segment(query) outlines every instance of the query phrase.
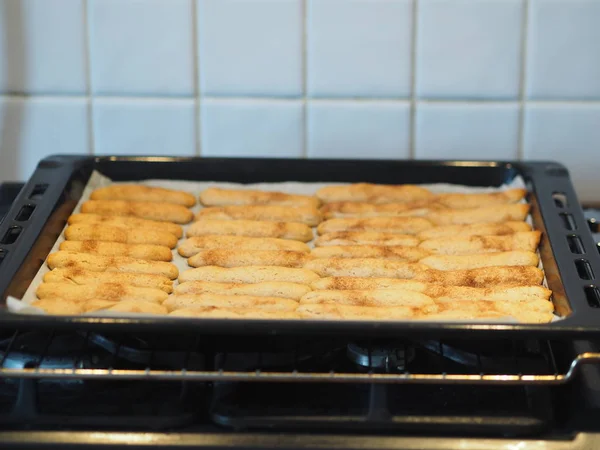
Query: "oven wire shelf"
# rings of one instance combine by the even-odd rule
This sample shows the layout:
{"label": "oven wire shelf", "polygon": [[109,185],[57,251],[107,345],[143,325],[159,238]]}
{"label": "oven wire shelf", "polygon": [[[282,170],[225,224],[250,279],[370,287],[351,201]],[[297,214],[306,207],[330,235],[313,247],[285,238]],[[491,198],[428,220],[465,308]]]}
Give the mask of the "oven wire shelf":
{"label": "oven wire shelf", "polygon": [[[314,360],[322,357],[327,362],[306,368],[300,355],[308,355],[295,347],[285,367],[269,362],[267,351],[259,345],[251,347],[250,353],[231,352],[202,344],[202,336],[176,336],[177,341],[185,341],[176,347],[144,344],[140,347],[132,346],[130,336],[111,338],[90,332],[66,335],[51,331],[36,340],[44,344],[20,357],[21,365],[9,362],[27,346],[21,342],[28,333],[16,331],[0,345],[0,379],[109,380],[186,381],[203,382],[279,382],[302,383],[425,384],[528,385],[563,385],[573,380],[585,365],[600,363],[600,352],[583,352],[573,356],[555,355],[556,341],[509,341],[511,350],[499,359],[495,355],[471,350],[467,353],[444,341],[405,342],[399,351],[406,357],[415,348],[435,354],[442,363],[425,366],[426,370],[413,370],[409,364],[399,366],[386,360],[383,366],[373,364],[378,346],[371,342],[366,346],[365,365],[361,367],[348,361],[342,365],[330,363],[321,355],[309,355]],[[65,337],[69,339],[77,338],[77,351],[70,350],[71,357],[63,358],[62,364],[47,363],[55,358],[52,348],[60,345]],[[226,363],[241,355],[252,363],[232,367]],[[90,364],[90,352],[94,349],[104,351],[106,357],[96,359],[95,364]],[[344,351],[332,344],[323,354]],[[533,343],[535,353],[523,349]]]}

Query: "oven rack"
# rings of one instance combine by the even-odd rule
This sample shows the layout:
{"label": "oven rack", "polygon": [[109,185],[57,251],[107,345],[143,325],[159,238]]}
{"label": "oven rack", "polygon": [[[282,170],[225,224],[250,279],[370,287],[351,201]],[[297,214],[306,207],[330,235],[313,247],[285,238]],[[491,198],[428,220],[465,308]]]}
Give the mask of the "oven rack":
{"label": "oven rack", "polygon": [[[375,369],[372,363],[381,344],[370,342],[361,344],[368,352],[364,357],[369,367],[363,367],[346,360],[346,364],[332,363],[329,359],[333,353],[339,355],[347,350],[345,341],[319,345],[323,350],[307,356],[302,343],[288,344],[284,353],[289,357],[284,369],[272,362],[274,353],[264,350],[264,343],[245,343],[244,349],[229,349],[213,341],[205,342],[206,336],[170,336],[154,343],[132,346],[132,336],[109,337],[89,332],[71,333],[72,339],[78,339],[77,354],[59,367],[48,367],[46,361],[55,359],[52,349],[62,335],[55,331],[44,332],[42,348],[28,353],[20,359],[22,364],[9,363],[25,346],[20,342],[27,332],[16,331],[0,344],[0,379],[109,380],[139,380],[217,382],[290,382],[295,383],[440,384],[515,385],[563,385],[574,379],[584,365],[600,363],[600,352],[584,352],[565,357],[561,341],[503,341],[504,350],[502,355],[484,353],[486,342],[481,350],[461,350],[454,341],[410,341],[397,345],[395,351],[407,358],[411,351],[436,355],[436,363],[414,370],[406,365],[400,367],[385,360],[385,365]],[[104,356],[94,356],[96,363],[90,366],[90,352],[102,350]],[[235,364],[235,358],[241,356],[252,364]],[[175,339],[178,343],[176,347],[171,344]]]}

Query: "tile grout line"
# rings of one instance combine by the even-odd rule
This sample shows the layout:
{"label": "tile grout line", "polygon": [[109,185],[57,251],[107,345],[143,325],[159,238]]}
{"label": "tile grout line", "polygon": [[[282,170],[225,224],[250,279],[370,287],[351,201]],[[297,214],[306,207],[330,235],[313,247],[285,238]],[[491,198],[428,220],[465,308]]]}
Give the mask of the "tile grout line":
{"label": "tile grout line", "polygon": [[85,52],[84,59],[84,66],[86,81],[86,102],[88,133],[88,151],[91,155],[95,155],[95,136],[93,116],[93,97],[91,93],[91,54],[89,22],[89,4],[88,0],[84,0],[82,4],[83,8],[84,41]]}
{"label": "tile grout line", "polygon": [[416,153],[415,145],[416,123],[416,59],[417,31],[418,8],[419,0],[413,0],[412,17],[411,49],[411,54],[410,63],[411,67],[410,90],[409,128],[409,155],[410,159],[415,159]]}
{"label": "tile grout line", "polygon": [[[230,96],[201,95],[179,96],[135,95],[108,95],[104,94],[92,95],[83,94],[79,95],[66,93],[54,94],[35,94],[9,93],[0,93],[0,99],[74,99],[85,100],[89,98],[96,99],[112,100],[167,101],[178,101],[195,100],[197,97],[201,99],[227,101],[246,101],[291,102],[304,101],[304,96],[292,97]],[[465,105],[484,104],[488,105],[515,104],[519,105],[521,101],[519,97],[515,100],[493,99],[474,99],[459,98],[455,99],[439,98],[419,98],[415,97],[415,103],[450,104],[460,104]],[[307,101],[318,103],[325,102],[354,103],[358,102],[373,103],[411,103],[411,98],[360,97],[356,98],[348,97],[320,97],[310,98],[306,97]],[[523,103],[529,105],[600,105],[600,98],[594,98],[589,100],[577,99],[546,99],[524,100]]]}
{"label": "tile grout line", "polygon": [[201,120],[201,108],[199,59],[200,58],[198,26],[198,9],[197,0],[191,0],[192,32],[192,53],[193,61],[192,68],[193,72],[194,100],[194,127],[195,149],[195,156],[202,156]]}
{"label": "tile grout line", "polygon": [[518,132],[517,136],[518,140],[517,145],[517,159],[521,161],[524,157],[525,111],[525,104],[527,68],[528,54],[529,13],[530,5],[529,0],[523,0],[523,15],[521,31],[521,53],[520,57],[521,61],[520,73],[519,98]]}
{"label": "tile grout line", "polygon": [[302,127],[303,133],[302,154],[302,158],[308,158],[308,112],[307,89],[307,59],[308,20],[307,15],[308,11],[307,0],[301,0],[302,32],[301,62],[302,68]]}

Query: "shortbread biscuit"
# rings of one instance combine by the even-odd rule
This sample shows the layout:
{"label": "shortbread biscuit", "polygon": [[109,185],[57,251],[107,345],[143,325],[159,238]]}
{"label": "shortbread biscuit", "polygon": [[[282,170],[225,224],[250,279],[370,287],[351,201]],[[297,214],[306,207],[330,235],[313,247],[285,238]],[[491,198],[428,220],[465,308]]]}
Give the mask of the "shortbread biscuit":
{"label": "shortbread biscuit", "polygon": [[400,307],[421,308],[430,305],[435,305],[434,300],[428,296],[415,291],[397,289],[395,290],[324,290],[310,292],[301,298],[300,304],[332,304],[356,306],[383,307]]}
{"label": "shortbread biscuit", "polygon": [[543,272],[535,266],[497,266],[466,270],[445,271],[433,269],[420,263],[410,263],[370,258],[357,258],[353,259],[337,258],[325,258],[310,260],[304,267],[323,277],[375,277],[409,279],[449,285],[462,285],[476,287],[486,287],[490,285],[499,285],[503,284],[516,285],[531,285],[540,284],[543,278]]}
{"label": "shortbread biscuit", "polygon": [[147,301],[134,301],[126,300],[117,303],[110,307],[106,308],[107,311],[133,314],[167,315],[169,311],[166,307],[161,304],[152,303]]}
{"label": "shortbread biscuit", "polygon": [[205,307],[234,308],[258,309],[274,311],[293,311],[298,307],[298,302],[294,300],[276,297],[265,297],[242,295],[196,294],[188,294],[184,295],[174,295],[169,297],[163,304],[171,311],[184,308]]}
{"label": "shortbread biscuit", "polygon": [[136,287],[123,284],[113,283],[102,283],[86,285],[75,285],[68,283],[41,283],[36,290],[36,295],[39,299],[50,298],[62,298],[68,300],[79,300],[94,299],[118,301],[127,300],[143,300],[155,303],[161,303],[168,298],[168,294],[158,289]]}
{"label": "shortbread biscuit", "polygon": [[344,218],[330,219],[322,222],[317,228],[319,235],[335,232],[354,231],[369,231],[404,234],[417,234],[433,227],[433,223],[424,218],[418,217],[374,217],[372,218]]}
{"label": "shortbread biscuit", "polygon": [[294,311],[273,311],[261,309],[233,308],[200,307],[194,308],[186,308],[174,310],[173,312],[169,313],[169,317],[194,318],[234,319],[242,319],[247,320],[251,319],[258,320],[280,320],[299,319],[302,317]]}
{"label": "shortbread biscuit", "polygon": [[188,207],[193,207],[196,203],[195,196],[187,192],[143,185],[135,184],[127,185],[113,185],[95,189],[89,197],[93,200],[121,200],[139,202],[153,202],[179,204]]}
{"label": "shortbread biscuit", "polygon": [[170,233],[160,230],[153,230],[145,228],[139,229],[131,229],[100,224],[95,224],[79,223],[67,227],[64,234],[67,241],[93,241],[114,242],[128,244],[149,244],[166,246],[173,249],[177,244],[178,239]]}
{"label": "shortbread biscuit", "polygon": [[214,220],[204,219],[191,224],[187,231],[187,237],[214,235],[226,235],[256,237],[265,237],[295,240],[303,242],[309,242],[313,237],[312,229],[305,224],[293,223],[241,220]]}
{"label": "shortbread biscuit", "polygon": [[87,300],[75,301],[80,304],[83,309],[83,314],[96,312],[98,311],[105,310],[120,303],[119,301],[108,300],[98,299],[91,299]]}
{"label": "shortbread biscuit", "polygon": [[167,308],[159,304],[143,300],[132,300],[114,301],[98,299],[92,299],[75,302],[83,308],[83,313],[88,314],[101,311],[107,311],[127,313],[159,314],[166,315],[168,312]]}
{"label": "shortbread biscuit", "polygon": [[492,235],[507,235],[519,232],[531,231],[531,226],[525,222],[512,222],[494,223],[488,223],[461,225],[452,225],[440,226],[423,231],[418,234],[418,238],[422,240],[442,238],[450,238],[465,237],[477,235],[487,236]]}
{"label": "shortbread biscuit", "polygon": [[414,216],[424,216],[441,208],[438,204],[425,201],[405,203],[391,203],[383,204],[369,203],[343,202],[327,203],[321,209],[324,219],[339,218],[395,217]]}
{"label": "shortbread biscuit", "polygon": [[511,221],[524,221],[528,215],[530,206],[527,204],[507,204],[505,205],[499,205],[470,209],[464,209],[460,210],[452,209],[440,210],[431,212],[424,217],[436,225],[457,225],[483,223],[499,223]]}
{"label": "shortbread biscuit", "polygon": [[31,306],[39,308],[48,314],[55,315],[79,315],[85,312],[84,307],[81,302],[59,298],[47,298],[43,299],[39,299],[31,303]]}
{"label": "shortbread biscuit", "polygon": [[311,255],[316,258],[329,258],[333,257],[348,258],[375,258],[396,260],[400,261],[415,262],[430,255],[431,253],[422,249],[413,247],[395,246],[354,245],[352,246],[330,246],[318,247],[312,250]]}
{"label": "shortbread biscuit", "polygon": [[428,189],[413,185],[381,185],[365,183],[359,183],[350,185],[336,186],[329,186],[318,190],[316,196],[325,203],[346,201],[351,202],[380,203],[411,202],[433,199],[435,196]]}
{"label": "shortbread biscuit", "polygon": [[119,200],[88,200],[81,205],[81,213],[88,213],[111,216],[131,216],[151,220],[173,222],[179,224],[186,224],[192,221],[193,217],[193,212],[184,206],[169,203],[147,202],[138,202]]}
{"label": "shortbread biscuit", "polygon": [[164,231],[172,234],[179,239],[183,236],[183,230],[181,226],[170,222],[155,221],[133,217],[121,216],[107,216],[95,214],[74,214],[69,217],[68,222],[69,225],[79,224],[83,223],[88,224],[98,224],[132,229],[148,229]]}
{"label": "shortbread biscuit", "polygon": [[308,284],[320,277],[314,272],[306,269],[281,267],[264,266],[260,266],[229,268],[225,268],[214,266],[207,266],[183,271],[178,282],[183,283],[189,281],[207,281],[225,283],[257,283],[270,281],[277,282],[290,282],[295,283]]}
{"label": "shortbread biscuit", "polygon": [[[549,307],[549,302],[543,301],[518,304],[508,302],[476,302],[452,299],[447,301],[442,300],[438,300],[436,304],[438,308],[438,317],[442,316],[446,314],[460,315],[468,319],[474,318],[491,317],[490,315],[506,316],[508,318],[515,318],[518,322],[529,323],[549,323],[552,319],[552,310],[538,308],[538,306]],[[430,316],[428,319],[432,320],[435,318]]]}
{"label": "shortbread biscuit", "polygon": [[304,268],[311,270],[323,277],[332,276],[378,277],[407,278],[407,279],[414,278],[415,274],[427,267],[414,263],[409,263],[391,260],[385,260],[377,258],[341,258],[319,258],[309,261],[305,264]]}
{"label": "shortbread biscuit", "polygon": [[103,272],[99,272],[70,268],[57,268],[46,273],[43,278],[44,282],[59,282],[70,283],[76,285],[80,285],[106,283],[117,283],[140,287],[154,288],[162,290],[167,293],[173,293],[173,281],[166,276],[160,275],[137,273]]}
{"label": "shortbread biscuit", "polygon": [[406,280],[391,278],[331,277],[318,279],[311,283],[312,290],[383,290],[390,289],[395,290],[399,289],[419,292],[433,298],[441,297],[460,300],[479,301],[506,301],[517,302],[541,299],[548,302],[552,292],[548,289],[540,285],[518,286],[494,286],[481,288],[462,286],[453,286],[430,283],[413,280]]}
{"label": "shortbread biscuit", "polygon": [[414,274],[414,279],[431,283],[460,286],[480,287],[499,286],[505,285],[510,286],[519,286],[537,285],[541,284],[544,276],[543,272],[539,268],[531,266],[497,266],[466,270],[446,271],[431,269],[422,270],[423,265],[419,265]]}
{"label": "shortbread biscuit", "polygon": [[117,272],[151,274],[162,275],[175,280],[179,274],[177,266],[169,262],[141,260],[128,257],[113,257],[89,254],[59,251],[48,255],[47,263],[50,269],[59,268],[64,268],[102,272]]}
{"label": "shortbread biscuit", "polygon": [[501,312],[508,312],[512,317],[517,317],[516,311],[532,311],[542,313],[552,313],[554,309],[552,302],[541,298],[532,298],[514,299],[513,301],[499,300],[500,299],[490,300],[474,301],[471,299],[462,299],[454,297],[441,296],[434,299],[436,304],[445,308],[450,309],[454,308],[459,309],[468,310],[470,305],[484,303],[493,305],[493,308]]}
{"label": "shortbread biscuit", "polygon": [[334,246],[354,246],[363,245],[386,246],[397,246],[414,247],[420,243],[420,239],[412,235],[406,235],[391,233],[368,231],[347,232],[343,231],[339,232],[328,233],[318,237],[315,241],[315,247]]}
{"label": "shortbread biscuit", "polygon": [[184,257],[191,257],[203,250],[216,249],[260,250],[279,250],[309,253],[311,248],[305,243],[298,241],[274,238],[256,238],[240,236],[230,236],[208,235],[191,237],[183,241],[178,247],[178,253]]}
{"label": "shortbread biscuit", "polygon": [[333,320],[337,319],[356,320],[401,320],[446,321],[450,320],[461,321],[506,321],[516,320],[527,323],[546,323],[552,319],[552,314],[530,310],[522,311],[518,309],[500,308],[490,302],[474,303],[470,301],[451,305],[436,305],[419,308],[395,307],[376,307],[322,304],[303,304],[295,311],[305,318]]}
{"label": "shortbread biscuit", "polygon": [[539,258],[536,253],[524,251],[510,251],[508,252],[502,252],[474,255],[434,255],[421,259],[420,263],[434,269],[446,271],[449,270],[463,270],[496,266],[532,266],[537,267],[539,263]]}
{"label": "shortbread biscuit", "polygon": [[410,290],[420,292],[425,292],[425,287],[430,284],[408,279],[373,277],[356,277],[339,276],[335,277],[326,277],[315,280],[310,285],[313,290],[359,290],[382,289],[399,289]]}
{"label": "shortbread biscuit", "polygon": [[275,250],[246,250],[224,249],[202,250],[188,259],[188,263],[191,267],[214,266],[224,267],[261,266],[301,267],[311,258],[309,254],[298,252]]}
{"label": "shortbread biscuit", "polygon": [[327,304],[302,304],[296,309],[296,313],[305,319],[340,320],[351,320],[355,321],[362,320],[385,321],[393,320],[400,321],[412,319],[414,315],[414,308],[404,307],[370,307],[343,305]]}
{"label": "shortbread biscuit", "polygon": [[535,252],[539,244],[542,232],[536,231],[528,232],[517,232],[513,234],[500,236],[474,236],[430,239],[424,241],[419,244],[419,249],[437,254],[455,255],[476,254],[517,250]]}
{"label": "shortbread biscuit", "polygon": [[483,312],[497,312],[514,317],[521,321],[524,317],[522,313],[526,313],[528,317],[527,321],[543,322],[544,319],[531,319],[531,313],[537,313],[541,318],[553,313],[553,306],[551,302],[540,298],[530,298],[525,300],[508,302],[503,300],[493,300],[479,301],[471,299],[463,299],[451,297],[443,297],[433,298],[420,293],[401,290],[342,290],[338,291],[327,290],[323,291],[314,291],[306,295],[300,300],[300,304],[329,304],[374,307],[405,307],[414,308],[413,312],[416,316],[441,313],[445,311],[457,311],[475,313],[475,318]]}
{"label": "shortbread biscuit", "polygon": [[467,194],[455,193],[448,193],[438,194],[435,198],[435,202],[446,207],[454,209],[460,209],[477,208],[512,203],[516,203],[522,200],[528,192],[524,189],[511,189],[502,192],[488,193],[471,193]]}
{"label": "shortbread biscuit", "polygon": [[200,202],[205,206],[253,205],[276,205],[292,207],[299,207],[303,206],[316,207],[320,206],[320,200],[316,197],[300,195],[295,195],[277,192],[254,190],[208,188],[200,194]]}
{"label": "shortbread biscuit", "polygon": [[298,300],[312,289],[305,284],[276,281],[269,281],[249,284],[241,283],[223,283],[204,281],[189,281],[179,284],[175,289],[176,295],[189,294],[205,294],[209,293],[213,294],[230,295],[244,295],[266,297],[277,297]]}
{"label": "shortbread biscuit", "polygon": [[523,199],[526,193],[525,189],[513,189],[504,192],[473,194],[452,193],[438,194],[431,198],[421,201],[397,203],[361,203],[352,201],[327,203],[321,209],[325,219],[337,217],[373,217],[396,216],[422,216],[437,210],[450,209],[468,209],[516,203]]}
{"label": "shortbread biscuit", "polygon": [[172,261],[172,253],[169,247],[149,244],[127,244],[114,242],[92,241],[71,241],[67,240],[60,243],[60,250],[84,253],[89,253],[108,256],[127,256],[133,258],[160,261]]}
{"label": "shortbread biscuit", "polygon": [[446,322],[450,321],[455,322],[483,322],[500,323],[507,322],[511,323],[516,321],[516,319],[505,314],[495,310],[477,311],[449,310],[442,310],[438,312],[414,317],[411,319],[415,321],[436,322]]}
{"label": "shortbread biscuit", "polygon": [[250,220],[263,221],[282,222],[303,223],[309,226],[317,226],[322,220],[322,216],[320,212],[316,207],[304,206],[291,207],[275,205],[243,205],[239,206],[209,207],[203,209],[195,216],[195,220],[209,219],[220,220]]}

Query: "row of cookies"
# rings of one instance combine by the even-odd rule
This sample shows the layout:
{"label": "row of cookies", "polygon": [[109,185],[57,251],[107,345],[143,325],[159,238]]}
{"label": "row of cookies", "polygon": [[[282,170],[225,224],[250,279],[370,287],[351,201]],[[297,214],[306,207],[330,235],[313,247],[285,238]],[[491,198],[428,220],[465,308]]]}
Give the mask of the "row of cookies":
{"label": "row of cookies", "polygon": [[79,314],[103,310],[125,313],[167,314],[167,309],[162,304],[173,291],[173,281],[180,275],[177,267],[171,262],[173,258],[172,250],[183,235],[182,225],[191,221],[193,216],[190,209],[196,202],[193,195],[184,192],[138,185],[116,185],[93,190],[90,199],[82,204],[80,213],[70,216],[64,234],[65,240],[61,243],[58,251],[48,256],[47,263],[51,270],[44,275],[44,282],[37,287],[36,292],[38,299],[33,305],[53,314]]}
{"label": "row of cookies", "polygon": [[[252,266],[228,268],[209,266],[189,270],[182,273],[180,279],[182,283],[177,288],[177,308],[170,314],[190,317],[289,318],[365,320],[396,320],[403,319],[440,320],[446,318],[492,318],[510,316],[525,322],[538,322],[551,316],[552,304],[548,300],[551,292],[538,284],[543,276],[537,268],[496,267],[456,271],[418,270],[416,264],[411,269],[392,275],[406,278],[319,277],[314,271],[302,268],[289,268],[266,266]],[[499,280],[504,282],[492,288],[487,287]],[[522,302],[527,302],[525,309]]]}
{"label": "row of cookies", "polygon": [[[404,314],[407,307],[415,315],[429,319],[454,318],[459,319],[512,317],[526,322],[549,322],[552,318],[553,307],[549,299],[552,292],[540,286],[544,274],[536,267],[539,261],[536,251],[541,235],[525,222],[530,206],[520,202],[526,193],[522,190],[485,194],[433,194],[418,186],[381,186],[361,184],[346,187],[328,187],[316,193],[324,203],[322,211],[327,219],[320,224],[313,254],[316,258],[305,266],[325,278],[313,285],[314,291],[300,301],[319,305],[323,317],[338,318],[347,307],[362,308],[365,315],[379,315],[381,307],[402,308],[398,311],[387,311],[391,315]],[[481,291],[472,275],[475,270],[485,273],[487,290]],[[412,291],[416,280],[419,291],[428,299],[417,299]]]}
{"label": "row of cookies", "polygon": [[[483,292],[481,287],[494,282],[502,284],[539,284],[543,275],[535,266],[538,259],[529,259],[530,267],[518,267],[524,259],[509,260],[517,267],[493,267],[487,270],[471,269],[506,263],[506,255],[496,253],[493,258],[445,258],[423,262],[431,253],[458,255],[476,251],[497,252],[515,247],[530,251],[538,245],[540,235],[523,222],[490,223],[504,218],[521,219],[527,214],[526,205],[510,205],[523,197],[521,192],[478,195],[452,194],[415,199],[413,193],[424,194],[422,187],[354,185],[341,192],[357,192],[355,187],[368,186],[368,197],[333,196],[344,204],[327,203],[327,188],[313,197],[270,192],[208,189],[199,196],[205,207],[196,217],[197,221],[188,228],[188,239],[179,246],[178,252],[197,268],[182,273],[174,296],[160,303],[176,315],[214,317],[344,318],[349,319],[438,317],[441,311],[429,301],[407,309],[396,302],[381,303],[381,289],[391,290],[387,276],[415,287],[415,282],[400,279],[422,280],[418,286],[469,285],[471,297],[495,295],[503,291]],[[128,216],[168,218],[146,204],[140,205],[135,188],[125,187],[114,199],[102,191],[92,198],[92,210],[70,217],[71,226],[92,220],[113,226]],[[103,256],[59,254],[48,261],[58,267],[77,259],[77,269],[70,267],[69,280],[76,278],[75,284],[99,284],[99,267],[119,266],[119,270],[147,272],[161,270],[172,278],[173,272],[156,266],[145,267],[110,256],[111,261],[102,260]],[[142,247],[149,238],[115,236],[114,231],[97,237],[103,240],[122,243],[119,254],[129,249],[131,255],[159,259],[158,254]],[[322,281],[331,283],[327,289],[341,290],[342,284],[348,291],[373,290],[370,302],[378,307],[357,306],[339,301],[340,293],[310,293],[311,289],[323,290]],[[427,218],[426,211],[443,212],[458,223],[473,221],[468,214],[454,215],[457,203],[470,205],[471,217],[484,217],[483,223],[438,226]],[[113,245],[76,241],[90,230],[75,230],[69,251],[86,250],[92,253],[117,252]],[[350,215],[351,221],[323,222],[319,227],[318,249],[311,251],[305,243],[312,239],[313,233],[310,227],[339,212]],[[483,200],[512,207],[491,218],[481,212]],[[105,297],[126,299],[117,306],[123,309],[132,292],[117,294],[104,289]],[[407,285],[394,284],[397,299],[406,299]],[[113,211],[126,217],[105,215],[111,208],[97,209],[104,202],[113,202]],[[172,208],[160,208],[174,221],[183,221],[183,214],[175,215]],[[477,307],[490,317],[499,312],[489,310],[491,301]],[[64,275],[54,269],[48,282],[64,280]],[[362,275],[377,283],[366,289],[357,289],[365,280]],[[78,297],[101,295],[101,289],[91,292],[79,290]],[[351,275],[352,284],[342,276],[319,279],[319,275]],[[449,241],[446,236],[464,234],[461,241]],[[450,313],[458,312],[455,292],[450,297],[454,306]],[[142,276],[139,281],[127,282],[147,285],[151,281]],[[146,239],[143,244],[130,244],[130,239]],[[50,296],[57,293],[44,288],[41,294]],[[482,302],[471,302],[462,306],[472,308]],[[352,296],[356,292],[343,292],[341,298]],[[356,198],[374,203],[349,202]],[[550,291],[534,290],[543,297]],[[431,223],[413,220],[417,215]],[[147,189],[146,196],[161,190]],[[363,273],[354,269],[364,264]],[[511,295],[517,300],[521,297],[513,291]],[[298,222],[278,222],[274,220],[294,220]],[[185,220],[192,220],[189,209]],[[412,194],[398,197],[397,192]],[[94,268],[90,273],[81,267]],[[339,258],[353,261],[332,261]],[[364,223],[363,213],[369,220]]]}
{"label": "row of cookies", "polygon": [[187,239],[178,246],[178,253],[187,259],[189,265],[194,268],[182,273],[173,296],[165,303],[174,315],[193,315],[207,317],[220,317],[244,311],[244,317],[264,317],[270,314],[274,317],[278,314],[285,316],[298,307],[298,301],[311,290],[309,283],[319,276],[301,267],[310,259],[310,247],[305,243],[313,240],[313,227],[321,223],[322,217],[318,208],[319,202],[315,197],[285,194],[277,192],[234,190],[211,188],[200,193],[200,201],[204,206],[195,217],[195,222],[187,229]]}
{"label": "row of cookies", "polygon": [[[312,270],[302,275],[310,277],[316,272],[325,276],[331,271],[346,270],[345,275],[373,275],[426,280],[451,284],[485,285],[500,278],[502,284],[525,284],[524,288],[537,293],[540,301],[529,303],[547,315],[553,308],[548,301],[549,291],[541,286],[530,287],[526,285],[540,283],[543,275],[536,267],[538,260],[534,252],[539,241],[539,232],[523,231],[532,229],[524,222],[511,222],[507,224],[485,223],[506,219],[524,219],[528,209],[527,205],[512,205],[491,219],[480,212],[482,208],[472,209],[472,216],[486,218],[481,226],[476,219],[472,225],[458,227],[468,236],[462,241],[449,247],[432,240],[421,240],[413,235],[400,235],[389,232],[390,224],[397,225],[391,230],[405,233],[419,231],[419,222],[408,219],[383,219],[387,222],[381,228],[389,231],[365,231],[374,221],[360,222],[360,220],[346,221],[354,231],[341,230],[337,233],[346,233],[346,238],[353,238],[347,233],[355,233],[355,237],[364,239],[370,237],[406,239],[399,244],[410,245],[424,244],[421,249],[408,247],[379,245],[360,245],[366,242],[350,242],[357,245],[317,248],[308,255],[300,242],[282,241],[273,236],[297,238],[276,233],[292,224],[269,224],[248,220],[249,216],[219,217],[219,221],[199,236],[191,238],[182,244],[179,251],[184,256],[190,257],[190,265],[201,267],[191,270],[186,276],[196,280],[193,289],[181,288],[180,293],[184,295],[191,293],[217,294],[223,297],[205,296],[205,302],[195,302],[193,297],[187,296],[182,304],[188,307],[186,311],[181,311],[182,315],[216,316],[220,315],[246,317],[253,315],[247,308],[269,311],[276,315],[278,309],[285,310],[288,317],[294,303],[255,298],[262,296],[279,296],[296,300],[306,290],[292,286],[275,290],[274,280],[261,278],[262,274],[277,265],[290,267],[289,272],[300,271],[299,267]],[[220,196],[239,206],[259,198],[264,202],[275,196],[275,201],[293,203],[285,194],[212,189],[209,197]],[[469,318],[473,316],[473,308],[477,307],[489,316],[506,316],[506,307],[488,302],[480,304],[472,301],[477,296],[497,298],[503,290],[490,292],[475,288],[470,288],[471,301],[462,304],[462,311],[470,309]],[[334,303],[335,296],[307,292],[300,299],[301,306],[293,313],[305,317],[319,317],[321,305]],[[521,247],[523,252],[502,253],[476,258],[468,257],[436,258],[424,259],[435,252],[452,254],[471,253],[478,249],[493,252]],[[492,202],[515,202],[523,197],[523,191],[509,192],[505,194],[486,194]],[[371,315],[382,311],[347,304],[352,318]],[[470,195],[459,194],[444,198],[450,201],[462,197],[474,208],[479,207],[483,197],[479,195],[476,202]],[[345,268],[339,266],[340,261],[327,260],[331,256],[355,258],[366,258],[348,261]],[[486,271],[467,270],[476,267],[513,265],[518,266],[523,264],[529,266],[517,269],[513,267],[496,267]],[[226,308],[242,308],[246,310],[243,314],[232,311],[214,311],[219,306]],[[423,227],[431,231],[451,232],[446,225],[438,230],[432,227]],[[400,261],[425,260],[425,264],[404,264]],[[531,316],[510,310],[521,319],[531,320]],[[516,231],[521,230],[520,235],[506,236],[494,236]],[[512,290],[511,297],[518,302],[522,297]],[[331,245],[335,240],[324,240],[323,246]],[[461,312],[455,300],[453,313]],[[429,302],[428,307],[429,318],[434,313]],[[323,222],[319,227],[320,232],[327,231]],[[214,234],[219,233],[236,235],[222,237]],[[355,293],[345,292],[340,296],[345,297]],[[243,295],[251,297],[226,297],[232,295]],[[242,280],[238,279],[242,273],[248,275]],[[438,208],[451,209],[447,204]],[[392,317],[399,318],[397,309]],[[260,278],[259,283],[245,284],[239,281],[255,283]],[[329,278],[334,283],[342,279]],[[218,249],[222,245],[226,245],[228,249]],[[360,283],[363,279],[359,277],[354,279]],[[399,291],[397,299],[404,298]],[[363,269],[364,274],[353,269]],[[313,198],[305,202],[315,202]],[[400,306],[392,302],[388,305]],[[327,210],[328,203],[322,209]]]}

